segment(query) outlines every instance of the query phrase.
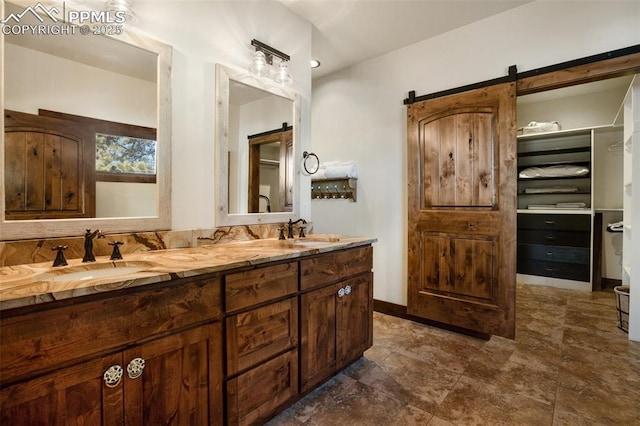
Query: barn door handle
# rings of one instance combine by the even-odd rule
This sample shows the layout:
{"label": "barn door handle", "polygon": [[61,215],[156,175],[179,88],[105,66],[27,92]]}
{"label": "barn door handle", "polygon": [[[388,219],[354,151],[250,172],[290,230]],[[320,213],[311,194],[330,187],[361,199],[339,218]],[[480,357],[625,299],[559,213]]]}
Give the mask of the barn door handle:
{"label": "barn door handle", "polygon": [[145,360],[142,358],[133,358],[127,366],[127,370],[128,374],[131,379],[135,379],[141,376],[143,372],[145,365]]}
{"label": "barn door handle", "polygon": [[107,387],[112,388],[118,386],[121,381],[123,374],[123,368],[119,365],[113,365],[106,370],[103,376],[103,379]]}

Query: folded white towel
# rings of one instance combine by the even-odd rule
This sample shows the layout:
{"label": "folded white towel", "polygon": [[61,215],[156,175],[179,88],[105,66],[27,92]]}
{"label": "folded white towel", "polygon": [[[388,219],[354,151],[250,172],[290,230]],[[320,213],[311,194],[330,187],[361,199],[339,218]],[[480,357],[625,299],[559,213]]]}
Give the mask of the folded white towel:
{"label": "folded white towel", "polygon": [[325,170],[325,174],[326,178],[356,178],[357,176],[356,165],[352,162],[345,162],[338,165],[328,166]]}
{"label": "folded white towel", "polygon": [[326,162],[321,164],[317,173],[313,175],[313,178],[318,179],[355,178],[357,177],[357,172],[355,164],[353,161],[339,162],[341,161],[334,161],[330,162]]}

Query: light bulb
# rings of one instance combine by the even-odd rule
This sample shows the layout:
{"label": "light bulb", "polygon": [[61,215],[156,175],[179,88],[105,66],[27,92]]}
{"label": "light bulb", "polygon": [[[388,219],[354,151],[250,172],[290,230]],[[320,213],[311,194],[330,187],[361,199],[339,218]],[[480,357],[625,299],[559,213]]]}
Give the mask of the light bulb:
{"label": "light bulb", "polygon": [[261,50],[256,50],[253,56],[253,59],[249,69],[249,71],[253,74],[264,77],[269,75],[269,67],[267,63],[265,54]]}
{"label": "light bulb", "polygon": [[274,78],[274,81],[279,84],[287,86],[291,86],[293,82],[292,78],[289,72],[288,67],[287,61],[282,60],[279,65],[278,69]]}

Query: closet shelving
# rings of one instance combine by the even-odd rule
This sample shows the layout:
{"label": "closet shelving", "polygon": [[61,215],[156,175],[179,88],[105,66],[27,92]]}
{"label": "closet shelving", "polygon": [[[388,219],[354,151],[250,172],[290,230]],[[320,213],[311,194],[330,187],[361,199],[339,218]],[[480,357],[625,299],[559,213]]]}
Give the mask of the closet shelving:
{"label": "closet shelving", "polygon": [[[592,142],[592,129],[583,129],[579,130],[561,131],[549,133],[518,136],[518,213],[524,213],[590,213],[592,204],[592,176],[591,172]],[[587,173],[581,175],[548,177],[543,176],[533,177],[521,177],[533,168],[547,170],[551,167],[560,168],[569,167],[576,166]]]}
{"label": "closet shelving", "polygon": [[[576,288],[588,287],[591,279],[592,243],[592,196],[593,192],[592,173],[593,128],[518,136],[518,249],[517,272],[529,276],[528,281],[538,277],[545,285],[551,279],[577,282]],[[561,168],[564,172],[568,166],[579,170],[578,174],[548,177],[547,169]]]}

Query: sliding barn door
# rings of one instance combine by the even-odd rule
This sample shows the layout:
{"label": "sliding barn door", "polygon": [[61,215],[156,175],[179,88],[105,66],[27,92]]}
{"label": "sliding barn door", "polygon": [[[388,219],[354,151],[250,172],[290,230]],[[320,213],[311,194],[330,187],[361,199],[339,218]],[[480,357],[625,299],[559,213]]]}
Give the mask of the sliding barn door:
{"label": "sliding barn door", "polygon": [[516,145],[515,122],[515,83],[505,83],[481,89],[415,103],[408,106],[408,180],[409,186],[408,217],[408,314],[479,332],[513,338],[515,325],[516,241]]}

